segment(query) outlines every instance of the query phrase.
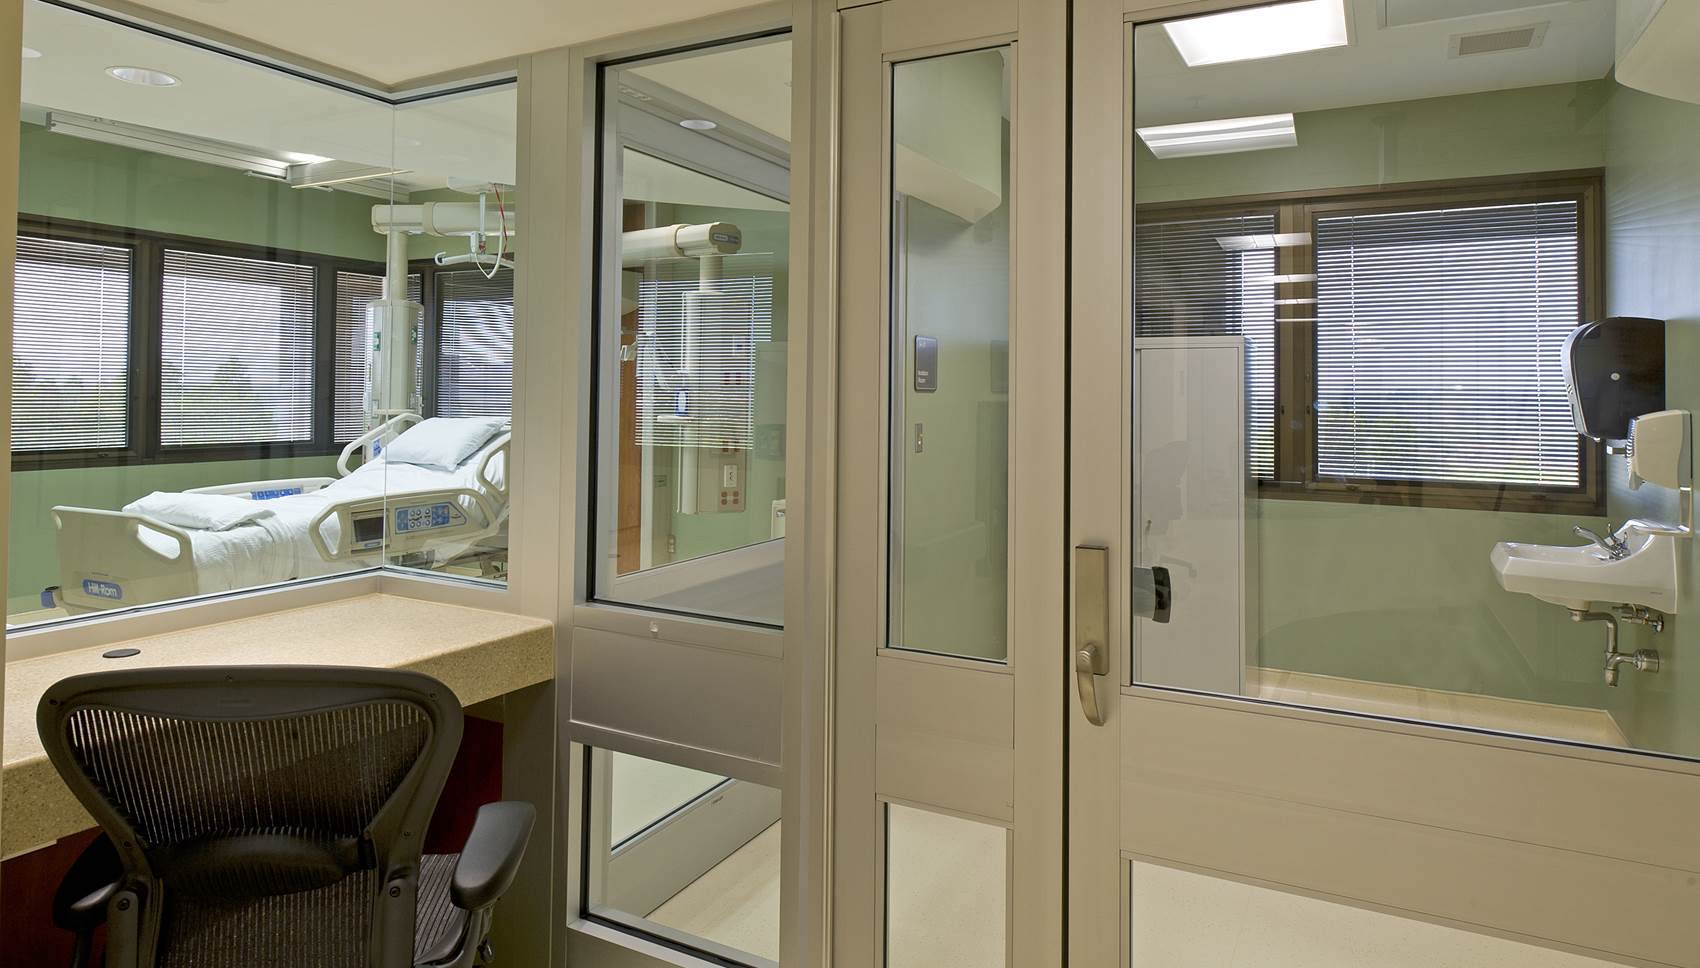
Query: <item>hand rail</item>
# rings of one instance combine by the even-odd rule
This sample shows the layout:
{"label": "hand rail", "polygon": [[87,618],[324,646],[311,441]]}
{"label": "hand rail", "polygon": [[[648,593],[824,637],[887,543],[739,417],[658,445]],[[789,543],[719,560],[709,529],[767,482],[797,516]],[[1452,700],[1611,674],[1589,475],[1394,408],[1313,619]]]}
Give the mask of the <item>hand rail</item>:
{"label": "hand rail", "polygon": [[353,454],[372,442],[384,436],[392,430],[406,423],[418,422],[423,419],[419,414],[409,412],[395,416],[358,437],[345,446],[338,458],[337,467],[340,476],[347,477],[352,471],[348,463]]}
{"label": "hand rail", "polygon": [[335,482],[336,478],[320,476],[291,478],[235,483],[186,489],[183,493],[238,495],[248,494],[252,500],[265,500],[286,495],[274,494],[267,497],[251,497],[257,492],[287,491],[293,488],[300,488],[299,493],[309,493],[327,486]]}
{"label": "hand rail", "polygon": [[[511,431],[505,431],[497,439],[499,443],[488,451],[476,470],[476,481],[506,501],[508,493],[508,483],[512,477],[512,468],[511,461],[508,457],[511,443]],[[498,454],[502,455],[504,460],[503,475],[503,484],[499,487],[489,474],[489,468]]]}

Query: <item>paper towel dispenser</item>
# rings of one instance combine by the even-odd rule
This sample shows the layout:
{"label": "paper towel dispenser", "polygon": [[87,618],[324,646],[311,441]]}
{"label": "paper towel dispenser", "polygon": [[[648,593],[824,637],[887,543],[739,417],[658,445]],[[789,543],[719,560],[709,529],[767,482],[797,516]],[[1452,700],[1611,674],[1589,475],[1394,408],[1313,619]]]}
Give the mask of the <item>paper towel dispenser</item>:
{"label": "paper towel dispenser", "polygon": [[1638,317],[1611,317],[1579,326],[1566,338],[1562,358],[1563,372],[1577,433],[1595,440],[1616,441],[1628,439],[1630,423],[1637,415],[1665,410],[1665,321]]}

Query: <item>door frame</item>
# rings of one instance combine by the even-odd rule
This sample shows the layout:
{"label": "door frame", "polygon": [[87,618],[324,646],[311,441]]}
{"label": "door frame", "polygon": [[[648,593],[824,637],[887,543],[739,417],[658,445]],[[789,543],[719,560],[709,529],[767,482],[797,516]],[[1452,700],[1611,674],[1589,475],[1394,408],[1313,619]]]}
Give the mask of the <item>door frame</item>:
{"label": "door frame", "polygon": [[[1066,0],[885,0],[874,3],[841,2],[832,17],[836,58],[835,311],[835,422],[832,803],[832,964],[858,968],[884,965],[884,805],[891,802],[1008,828],[1007,964],[1027,968],[1062,967],[1063,664],[1054,646],[1063,630],[1064,464],[1065,348],[1060,334],[1066,313],[1066,209],[1059,190],[1066,180]],[[1010,350],[1009,586],[1012,590],[1007,665],[886,648],[889,523],[892,200],[889,151],[891,67],[896,62],[1014,43],[1011,100],[1012,286]]]}
{"label": "door frame", "polygon": [[1106,727],[1092,726],[1070,698],[1068,757],[1069,963],[1086,968],[1123,967],[1130,953],[1128,864],[1135,859],[1537,945],[1640,965],[1700,965],[1700,928],[1673,913],[1700,904],[1700,846],[1691,835],[1692,817],[1700,813],[1700,763],[1691,760],[1126,683],[1132,618],[1126,590],[1134,560],[1129,508],[1136,506],[1131,276],[1133,227],[1131,38],[1134,24],[1259,3],[1253,0],[1174,4],[1155,0],[1076,0],[1074,21],[1070,409],[1070,543],[1110,547],[1109,686],[1115,696]]}

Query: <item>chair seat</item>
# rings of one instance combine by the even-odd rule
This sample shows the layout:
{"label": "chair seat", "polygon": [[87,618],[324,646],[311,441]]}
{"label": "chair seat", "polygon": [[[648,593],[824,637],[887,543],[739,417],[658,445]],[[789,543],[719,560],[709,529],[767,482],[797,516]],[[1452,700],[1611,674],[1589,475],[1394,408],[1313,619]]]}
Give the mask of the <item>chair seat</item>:
{"label": "chair seat", "polygon": [[[169,900],[160,963],[161,968],[225,968],[239,964],[247,968],[344,968],[364,968],[366,937],[369,931],[368,904],[354,899],[370,896],[373,871],[362,871],[326,888],[250,899],[175,896]],[[448,960],[457,952],[467,926],[467,913],[451,904],[450,887],[459,854],[422,855],[416,910],[414,963],[426,965]]]}
{"label": "chair seat", "polygon": [[467,912],[453,905],[450,896],[450,886],[459,854],[426,854],[421,857],[422,866],[417,898],[414,958],[416,965],[426,965],[446,960],[455,953],[466,930]]}

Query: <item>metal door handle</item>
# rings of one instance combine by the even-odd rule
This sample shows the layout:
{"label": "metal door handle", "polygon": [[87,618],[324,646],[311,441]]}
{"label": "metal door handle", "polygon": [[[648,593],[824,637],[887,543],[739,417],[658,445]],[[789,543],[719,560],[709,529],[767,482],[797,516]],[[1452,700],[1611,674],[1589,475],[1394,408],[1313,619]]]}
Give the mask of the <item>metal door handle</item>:
{"label": "metal door handle", "polygon": [[1097,690],[1097,678],[1108,673],[1107,654],[1099,643],[1091,642],[1075,653],[1075,671],[1083,714],[1092,725],[1104,725],[1107,717],[1099,701]]}
{"label": "metal door handle", "polygon": [[1074,669],[1083,715],[1093,726],[1105,725],[1108,711],[1098,697],[1098,681],[1109,674],[1109,654],[1105,644],[1108,636],[1108,550],[1102,547],[1080,546],[1075,549],[1075,616]]}

